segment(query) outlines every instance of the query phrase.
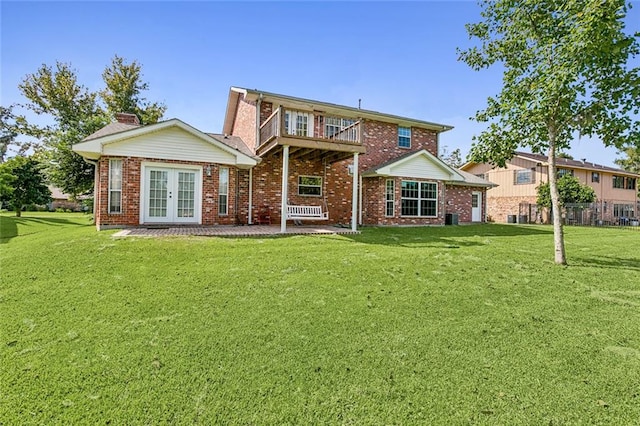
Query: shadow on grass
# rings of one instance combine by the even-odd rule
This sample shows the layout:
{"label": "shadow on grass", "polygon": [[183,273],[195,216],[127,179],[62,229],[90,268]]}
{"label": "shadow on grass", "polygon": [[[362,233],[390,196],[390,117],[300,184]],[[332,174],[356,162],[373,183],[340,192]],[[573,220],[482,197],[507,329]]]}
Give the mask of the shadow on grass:
{"label": "shadow on grass", "polygon": [[640,271],[640,258],[619,258],[607,256],[601,256],[599,257],[575,257],[570,261],[571,266],[596,268],[627,269],[633,271]]}
{"label": "shadow on grass", "polygon": [[[24,215],[20,217],[0,215],[0,244],[6,244],[13,238],[32,234],[42,232],[52,227],[71,226],[86,226],[86,225],[65,218],[55,217],[29,217]],[[28,228],[20,231],[18,226]]]}
{"label": "shadow on grass", "polygon": [[469,240],[471,238],[502,237],[517,237],[539,235],[549,235],[553,234],[552,228],[543,226],[488,224],[481,225],[448,226],[440,227],[381,227],[363,228],[360,235],[344,235],[353,241],[368,244],[376,244],[416,248],[429,246],[433,247],[454,248],[485,245],[483,241]]}

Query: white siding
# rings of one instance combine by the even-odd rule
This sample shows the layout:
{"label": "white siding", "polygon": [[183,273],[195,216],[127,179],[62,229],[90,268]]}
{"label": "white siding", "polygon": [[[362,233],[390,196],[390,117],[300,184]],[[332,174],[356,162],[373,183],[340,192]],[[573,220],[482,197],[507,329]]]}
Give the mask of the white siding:
{"label": "white siding", "polygon": [[169,128],[123,141],[104,145],[104,155],[112,155],[173,160],[208,162],[222,164],[236,164],[235,156],[179,128]]}
{"label": "white siding", "polygon": [[391,176],[405,177],[424,178],[438,180],[448,180],[452,178],[450,174],[424,156],[419,156],[391,167]]}

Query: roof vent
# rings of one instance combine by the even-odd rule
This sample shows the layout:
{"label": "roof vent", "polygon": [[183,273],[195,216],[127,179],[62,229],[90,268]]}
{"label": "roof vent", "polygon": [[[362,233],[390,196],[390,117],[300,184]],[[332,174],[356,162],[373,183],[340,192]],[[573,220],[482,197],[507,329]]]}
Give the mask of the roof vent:
{"label": "roof vent", "polygon": [[135,114],[127,113],[116,113],[115,116],[117,122],[125,124],[136,125],[140,125],[139,119],[138,118]]}

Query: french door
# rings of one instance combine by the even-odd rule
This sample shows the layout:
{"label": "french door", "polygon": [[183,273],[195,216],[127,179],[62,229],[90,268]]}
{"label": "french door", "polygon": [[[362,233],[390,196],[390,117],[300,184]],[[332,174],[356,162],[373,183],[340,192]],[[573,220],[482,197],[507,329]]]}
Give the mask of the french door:
{"label": "french door", "polygon": [[145,171],[144,183],[143,218],[143,223],[200,223],[200,170],[146,166]]}

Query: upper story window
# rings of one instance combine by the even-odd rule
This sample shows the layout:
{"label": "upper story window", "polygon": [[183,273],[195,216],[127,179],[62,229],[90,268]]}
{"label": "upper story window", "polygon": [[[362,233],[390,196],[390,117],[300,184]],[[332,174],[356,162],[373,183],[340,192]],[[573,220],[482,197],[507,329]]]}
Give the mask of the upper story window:
{"label": "upper story window", "polygon": [[290,110],[285,110],[285,115],[284,119],[285,123],[285,130],[288,135],[304,136],[311,137],[313,136],[313,115],[309,113]]}
{"label": "upper story window", "polygon": [[622,176],[613,175],[613,188],[618,188],[623,189],[624,187],[624,177]]}
{"label": "upper story window", "polygon": [[532,170],[528,169],[523,169],[519,170],[514,170],[514,184],[516,185],[527,184],[531,184],[535,182],[534,174]]}
{"label": "upper story window", "polygon": [[591,175],[591,181],[594,183],[599,183],[600,181],[600,176],[599,172],[592,172]]}
{"label": "upper story window", "polygon": [[398,126],[398,146],[401,147],[406,148],[410,148],[411,146],[411,128],[409,127],[404,127]]}
{"label": "upper story window", "polygon": [[558,168],[557,171],[557,177],[560,178],[566,175],[570,175],[572,176],[574,175],[574,171],[572,169]]}
{"label": "upper story window", "polygon": [[322,177],[314,176],[298,176],[298,194],[305,196],[322,196]]}
{"label": "upper story window", "polygon": [[341,138],[343,132],[347,130],[356,123],[356,120],[336,117],[324,117],[324,136],[327,138]]}
{"label": "upper story window", "polygon": [[626,179],[626,183],[625,188],[628,189],[634,190],[636,187],[636,178],[627,177]]}
{"label": "upper story window", "polygon": [[123,161],[120,159],[111,159],[109,162],[109,180],[108,209],[109,213],[122,213],[122,169]]}

